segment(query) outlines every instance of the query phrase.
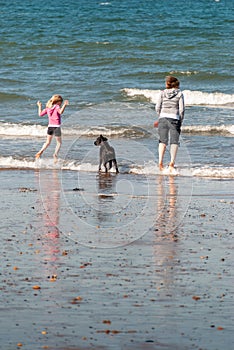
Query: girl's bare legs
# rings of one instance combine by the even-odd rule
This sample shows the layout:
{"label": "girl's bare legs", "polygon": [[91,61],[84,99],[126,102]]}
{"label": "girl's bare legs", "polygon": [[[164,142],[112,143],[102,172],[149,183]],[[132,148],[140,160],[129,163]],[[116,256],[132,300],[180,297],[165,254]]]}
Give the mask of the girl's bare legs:
{"label": "girl's bare legs", "polygon": [[59,151],[61,147],[62,141],[61,136],[57,136],[56,139],[57,144],[56,145],[55,151],[53,157],[54,157],[54,161],[56,164],[57,160]]}
{"label": "girl's bare legs", "polygon": [[47,139],[46,141],[39,152],[35,155],[35,158],[39,158],[45,150],[50,144],[53,137],[52,135],[47,135]]}
{"label": "girl's bare legs", "polygon": [[178,145],[176,144],[171,144],[170,149],[170,154],[171,158],[169,166],[169,168],[174,168],[175,161],[178,148]]}
{"label": "girl's bare legs", "polygon": [[159,159],[159,169],[162,170],[163,170],[163,160],[166,148],[166,144],[160,142],[158,147]]}

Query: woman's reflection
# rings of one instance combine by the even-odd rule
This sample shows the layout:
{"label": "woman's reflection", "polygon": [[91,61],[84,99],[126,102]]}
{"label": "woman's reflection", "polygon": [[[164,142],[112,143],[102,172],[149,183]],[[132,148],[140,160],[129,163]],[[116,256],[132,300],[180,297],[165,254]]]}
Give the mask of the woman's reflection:
{"label": "woman's reflection", "polygon": [[175,176],[169,176],[166,178],[163,176],[159,176],[158,193],[158,206],[157,210],[158,214],[157,221],[157,228],[161,236],[169,235],[172,239],[176,239],[177,235],[178,218],[177,211],[177,201],[178,189],[175,183]]}
{"label": "woman's reflection", "polygon": [[174,267],[176,266],[178,259],[178,244],[179,244],[177,228],[179,223],[177,209],[178,211],[178,205],[177,200],[178,190],[175,177],[173,176],[159,176],[158,181],[158,193],[157,218],[154,239],[154,255],[156,271],[157,285],[157,290],[165,290],[166,293],[173,294],[173,284],[176,277]]}

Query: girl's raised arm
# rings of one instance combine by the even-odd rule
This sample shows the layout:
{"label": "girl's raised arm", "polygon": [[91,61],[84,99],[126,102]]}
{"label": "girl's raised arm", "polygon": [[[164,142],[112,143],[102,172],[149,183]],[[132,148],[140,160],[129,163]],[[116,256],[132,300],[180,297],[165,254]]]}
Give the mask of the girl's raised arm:
{"label": "girl's raised arm", "polygon": [[69,101],[67,100],[65,100],[63,105],[60,110],[60,114],[62,114],[64,111],[67,105],[69,105]]}
{"label": "girl's raised arm", "polygon": [[38,114],[40,117],[40,115],[42,111],[42,104],[39,100],[37,103],[38,109]]}

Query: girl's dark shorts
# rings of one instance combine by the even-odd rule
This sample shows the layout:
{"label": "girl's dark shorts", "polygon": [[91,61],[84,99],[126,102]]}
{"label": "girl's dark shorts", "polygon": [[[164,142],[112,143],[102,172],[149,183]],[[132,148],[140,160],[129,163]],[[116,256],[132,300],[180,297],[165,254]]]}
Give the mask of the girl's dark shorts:
{"label": "girl's dark shorts", "polygon": [[167,145],[168,145],[168,141],[170,141],[170,144],[179,144],[179,138],[181,130],[181,121],[179,120],[174,119],[170,118],[160,118],[159,121],[158,129],[159,137],[159,143],[163,143]]}
{"label": "girl's dark shorts", "polygon": [[47,132],[48,135],[53,135],[59,137],[61,136],[61,128],[59,127],[48,127]]}

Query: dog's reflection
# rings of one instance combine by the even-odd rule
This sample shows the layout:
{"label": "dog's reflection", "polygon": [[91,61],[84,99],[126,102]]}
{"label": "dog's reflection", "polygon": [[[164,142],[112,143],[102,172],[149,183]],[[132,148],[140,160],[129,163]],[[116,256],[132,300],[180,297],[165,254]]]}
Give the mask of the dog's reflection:
{"label": "dog's reflection", "polygon": [[100,199],[114,199],[116,194],[116,176],[110,173],[100,173],[97,175],[98,187],[98,195]]}
{"label": "dog's reflection", "polygon": [[115,174],[107,173],[99,173],[97,176],[97,183],[98,201],[97,220],[98,218],[99,225],[110,226],[113,220],[114,215],[116,211],[116,204],[118,207],[116,200],[118,197],[116,190],[116,184],[117,178]]}

